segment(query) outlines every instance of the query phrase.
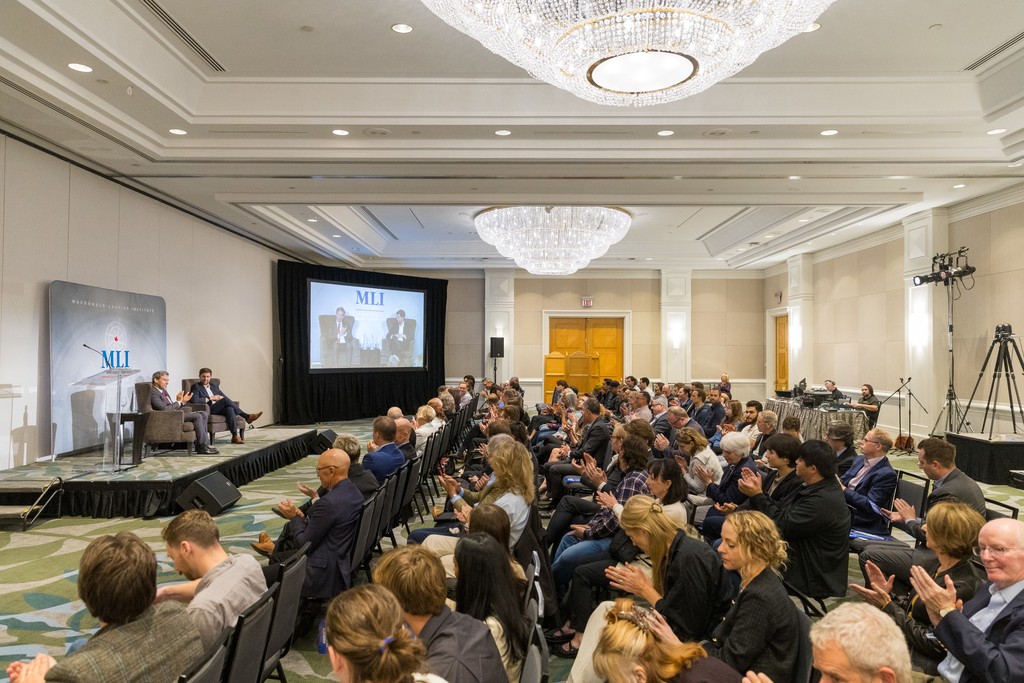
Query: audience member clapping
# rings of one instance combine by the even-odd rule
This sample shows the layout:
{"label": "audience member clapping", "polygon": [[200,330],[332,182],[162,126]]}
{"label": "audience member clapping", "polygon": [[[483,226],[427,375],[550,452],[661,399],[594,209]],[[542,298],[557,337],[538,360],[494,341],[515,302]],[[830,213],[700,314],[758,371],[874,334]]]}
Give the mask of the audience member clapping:
{"label": "audience member clapping", "polygon": [[[933,576],[937,582],[945,583],[945,576],[952,578],[958,601],[969,601],[984,581],[982,570],[974,563],[972,551],[985,520],[979,513],[966,504],[956,502],[938,503],[929,510],[926,528],[927,546],[935,552],[939,564]],[[901,629],[909,647],[914,665],[929,674],[936,674],[938,665],[946,655],[945,649],[939,645],[932,634],[933,629],[925,604],[912,592],[907,603],[897,602],[892,599],[894,576],[886,578],[876,565],[870,561],[864,566],[870,582],[869,588],[851,583],[850,588],[871,604],[885,611]]]}

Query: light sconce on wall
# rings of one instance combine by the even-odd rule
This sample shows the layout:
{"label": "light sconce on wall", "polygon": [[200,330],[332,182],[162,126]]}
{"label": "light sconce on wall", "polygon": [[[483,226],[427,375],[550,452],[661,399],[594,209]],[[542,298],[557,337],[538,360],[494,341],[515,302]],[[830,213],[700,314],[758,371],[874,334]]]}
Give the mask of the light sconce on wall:
{"label": "light sconce on wall", "polygon": [[799,308],[791,308],[789,312],[788,347],[794,352],[799,351],[802,347],[802,326],[800,312]]}
{"label": "light sconce on wall", "polygon": [[685,340],[685,315],[675,314],[669,314],[667,322],[667,340],[673,350],[679,350]]}

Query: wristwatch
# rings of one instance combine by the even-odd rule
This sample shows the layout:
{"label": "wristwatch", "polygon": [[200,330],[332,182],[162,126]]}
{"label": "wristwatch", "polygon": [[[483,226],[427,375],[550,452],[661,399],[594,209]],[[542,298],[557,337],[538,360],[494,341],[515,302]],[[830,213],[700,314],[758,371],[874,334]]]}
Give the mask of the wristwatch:
{"label": "wristwatch", "polygon": [[950,613],[956,611],[956,606],[951,606],[942,609],[938,612],[940,619],[944,618]]}

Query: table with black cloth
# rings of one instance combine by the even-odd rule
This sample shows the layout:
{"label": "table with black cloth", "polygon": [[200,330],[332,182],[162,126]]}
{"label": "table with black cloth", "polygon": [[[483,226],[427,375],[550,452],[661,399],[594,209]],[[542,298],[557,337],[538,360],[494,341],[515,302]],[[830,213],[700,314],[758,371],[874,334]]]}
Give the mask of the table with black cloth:
{"label": "table with black cloth", "polygon": [[795,416],[800,420],[800,432],[804,439],[824,439],[829,423],[836,421],[846,422],[852,425],[854,432],[854,442],[857,443],[868,432],[868,425],[865,413],[859,410],[837,410],[827,411],[806,407],[795,401],[768,399],[765,408],[778,414],[778,428],[781,432],[782,423],[786,417]]}
{"label": "table with black cloth", "polygon": [[946,432],[946,440],[956,447],[956,462],[957,468],[974,480],[993,485],[1014,485],[1010,474],[1011,470],[1024,469],[1024,435],[1018,434],[994,435],[994,439],[989,439],[987,434],[970,434]]}

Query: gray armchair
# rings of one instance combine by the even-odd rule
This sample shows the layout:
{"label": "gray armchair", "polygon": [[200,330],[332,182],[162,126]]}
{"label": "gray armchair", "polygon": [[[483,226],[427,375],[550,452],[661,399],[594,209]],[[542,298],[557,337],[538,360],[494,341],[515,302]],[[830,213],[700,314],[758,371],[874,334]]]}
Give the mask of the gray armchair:
{"label": "gray armchair", "polygon": [[196,436],[195,429],[192,423],[185,422],[184,413],[193,409],[204,409],[206,406],[184,406],[179,410],[153,410],[151,402],[151,394],[153,387],[152,382],[141,382],[135,384],[136,401],[140,413],[148,414],[144,436],[144,443],[147,448],[155,444],[175,444],[185,442],[188,454],[191,455]]}
{"label": "gray armchair", "polygon": [[[227,422],[227,418],[222,415],[216,415],[212,413],[208,415],[208,423],[209,441],[212,445],[215,441],[216,433],[221,432],[230,432]],[[181,380],[182,386],[182,391],[188,392],[194,384],[199,383],[199,378],[187,378]],[[236,429],[244,435],[248,423],[240,416],[236,416]],[[206,410],[209,414],[209,407],[204,404],[195,404],[191,406],[194,410]],[[212,378],[211,382],[219,386],[220,382],[219,378]]]}

